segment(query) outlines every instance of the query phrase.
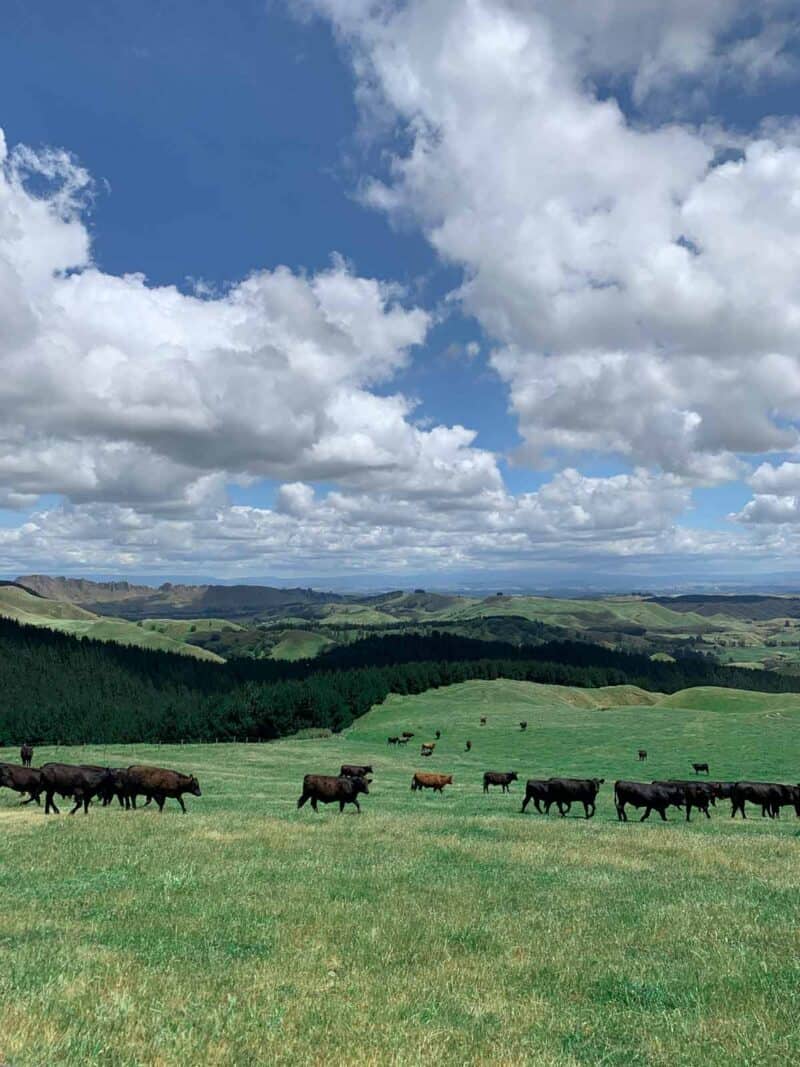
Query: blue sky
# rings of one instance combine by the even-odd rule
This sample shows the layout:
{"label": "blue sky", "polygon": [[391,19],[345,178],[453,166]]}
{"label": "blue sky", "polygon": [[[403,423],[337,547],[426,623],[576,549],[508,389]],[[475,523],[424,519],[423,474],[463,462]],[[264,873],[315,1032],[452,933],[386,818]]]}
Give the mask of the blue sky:
{"label": "blue sky", "polygon": [[797,270],[797,22],[790,3],[717,0],[693,14],[678,2],[643,4],[635,20],[622,0],[592,13],[573,0],[517,6],[500,0],[413,2],[376,8],[359,0],[217,4],[27,3],[9,0],[0,45],[0,126],[5,132],[8,262],[40,333],[33,337],[9,317],[5,356],[16,377],[6,393],[8,433],[0,445],[1,567],[93,573],[337,575],[341,573],[442,576],[529,574],[532,586],[562,572],[577,581],[630,572],[633,579],[701,570],[709,575],[792,572],[800,510]]}

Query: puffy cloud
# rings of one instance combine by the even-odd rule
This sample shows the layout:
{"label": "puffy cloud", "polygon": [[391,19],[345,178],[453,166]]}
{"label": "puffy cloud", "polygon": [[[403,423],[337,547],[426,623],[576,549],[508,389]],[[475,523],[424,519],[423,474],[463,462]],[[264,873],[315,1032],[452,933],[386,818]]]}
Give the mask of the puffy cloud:
{"label": "puffy cloud", "polygon": [[715,0],[699,6],[686,0],[632,4],[617,0],[588,6],[575,0],[523,4],[512,0],[411,0],[403,5],[317,0],[351,48],[363,101],[398,117],[404,137],[395,139],[388,175],[364,185],[365,200],[382,210],[417,221],[443,260],[463,267],[464,281],[456,295],[495,340],[494,366],[507,384],[529,462],[543,463],[547,456],[602,451],[712,485],[740,474],[740,454],[794,448],[800,416],[800,199],[800,137],[796,128],[773,124],[749,138],[667,121],[631,121],[613,98],[599,94],[597,81],[624,83],[641,98],[692,79],[705,86],[721,78],[787,74],[792,66],[784,47],[793,35],[787,3]]}

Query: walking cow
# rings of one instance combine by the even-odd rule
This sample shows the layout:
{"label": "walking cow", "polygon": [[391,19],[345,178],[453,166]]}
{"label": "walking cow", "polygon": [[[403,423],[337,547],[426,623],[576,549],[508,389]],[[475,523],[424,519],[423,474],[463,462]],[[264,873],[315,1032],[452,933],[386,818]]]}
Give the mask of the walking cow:
{"label": "walking cow", "polygon": [[561,778],[551,778],[549,781],[552,799],[556,802],[561,816],[565,816],[569,810],[573,801],[583,803],[586,820],[594,816],[596,808],[595,802],[600,786],[606,780],[601,778],[583,779]]}
{"label": "walking cow", "polygon": [[20,759],[23,767],[30,768],[32,764],[34,751],[31,745],[25,743],[21,745],[20,754]]}
{"label": "walking cow", "polygon": [[316,813],[318,801],[325,804],[339,802],[339,812],[342,813],[346,804],[353,804],[360,815],[361,811],[357,796],[362,793],[368,796],[369,792],[367,781],[361,777],[339,777],[311,774],[304,775],[302,793],[297,802],[297,808],[301,809],[309,799],[312,808]]}
{"label": "walking cow", "polygon": [[483,789],[484,793],[488,793],[490,785],[498,785],[502,787],[502,792],[506,793],[509,792],[509,786],[511,782],[519,780],[516,772],[498,772],[486,771],[483,776]]}

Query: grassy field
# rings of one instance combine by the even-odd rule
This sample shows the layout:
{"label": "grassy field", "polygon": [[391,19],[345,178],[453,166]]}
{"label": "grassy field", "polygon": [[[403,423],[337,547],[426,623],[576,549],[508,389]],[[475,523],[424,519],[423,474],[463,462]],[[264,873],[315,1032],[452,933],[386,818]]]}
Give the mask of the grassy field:
{"label": "grassy field", "polygon": [[[409,698],[392,697],[339,737],[268,744],[41,750],[35,758],[123,764],[142,759],[197,772],[205,795],[187,799],[187,817],[170,801],[166,813],[92,809],[88,816],[46,818],[4,792],[0,799],[0,1061],[23,1067],[62,1065],[394,1064],[679,1065],[787,1064],[800,1061],[800,823],[791,818],[731,822],[726,805],[687,826],[675,809],[669,824],[616,823],[609,783],[617,777],[684,775],[691,759],[708,759],[713,775],[800,780],[800,697],[696,689],[662,699],[629,687],[590,691],[500,681],[470,683]],[[484,769],[517,769],[521,778],[558,773],[605,776],[595,820],[518,814],[524,785],[483,796],[480,779]],[[335,772],[342,761],[374,763],[376,778],[360,814],[295,809],[304,771]],[[417,768],[454,772],[455,784],[442,796],[409,792],[411,773]],[[443,731],[434,758],[420,761],[417,748],[388,748],[385,736],[409,728],[425,741]],[[651,752],[646,766],[635,762],[638,746]]]}

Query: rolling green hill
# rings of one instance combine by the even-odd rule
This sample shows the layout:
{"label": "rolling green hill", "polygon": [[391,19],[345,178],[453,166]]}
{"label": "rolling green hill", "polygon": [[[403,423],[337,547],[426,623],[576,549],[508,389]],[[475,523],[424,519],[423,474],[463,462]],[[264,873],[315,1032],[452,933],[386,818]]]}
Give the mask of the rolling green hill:
{"label": "rolling green hill", "polygon": [[124,620],[95,615],[85,609],[67,602],[51,600],[34,594],[15,585],[0,585],[0,615],[28,625],[40,626],[77,636],[187,655],[222,663],[222,658],[212,652],[187,643],[180,638]]}
{"label": "rolling green hill", "polygon": [[[188,816],[169,800],[164,814],[93,807],[87,817],[50,816],[0,790],[0,884],[14,904],[0,911],[0,1060],[24,1067],[94,1067],[112,1060],[121,1067],[155,1064],[353,1063],[534,1064],[546,1067],[684,1067],[798,1063],[797,1003],[800,914],[800,853],[796,818],[731,820],[726,803],[688,824],[673,808],[668,821],[617,823],[610,793],[614,777],[685,776],[688,758],[708,758],[714,774],[794,781],[800,761],[800,695],[775,697],[724,690],[687,690],[662,699],[627,686],[591,691],[503,681],[467,683],[410,697],[392,696],[338,736],[254,745],[106,746],[37,750],[36,759],[122,765],[146,761],[198,774],[203,796],[187,798]],[[595,819],[518,813],[526,775],[599,775],[605,777]],[[375,777],[360,814],[295,807],[305,772],[335,773],[342,762],[372,763]],[[427,739],[438,727],[443,733],[432,759],[386,745],[386,736],[408,728]],[[453,772],[455,782],[441,795],[410,792],[411,774],[418,769]],[[481,792],[485,769],[518,769],[510,794]],[[635,762],[640,744],[652,754],[645,765]]]}

